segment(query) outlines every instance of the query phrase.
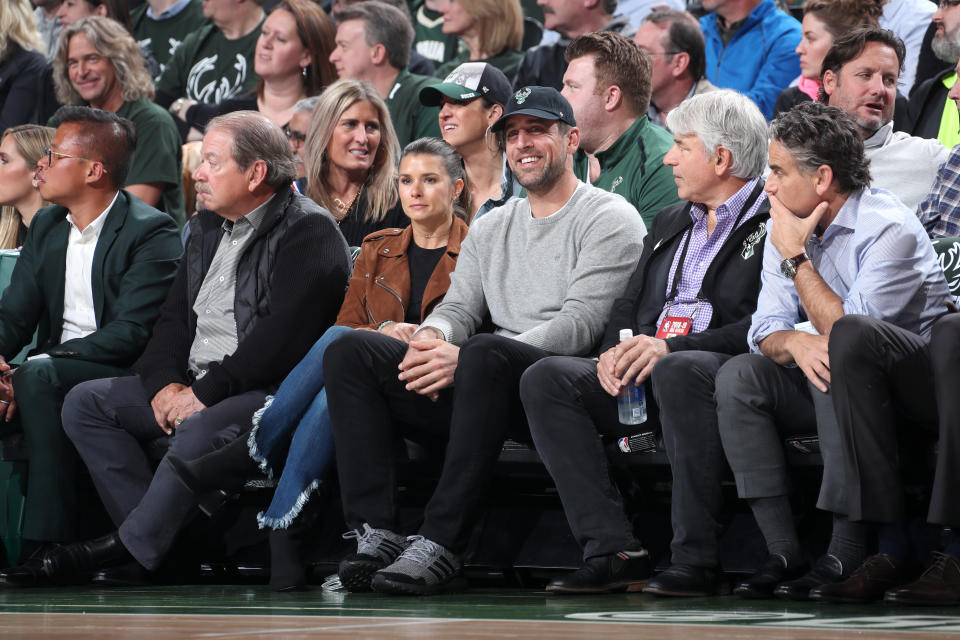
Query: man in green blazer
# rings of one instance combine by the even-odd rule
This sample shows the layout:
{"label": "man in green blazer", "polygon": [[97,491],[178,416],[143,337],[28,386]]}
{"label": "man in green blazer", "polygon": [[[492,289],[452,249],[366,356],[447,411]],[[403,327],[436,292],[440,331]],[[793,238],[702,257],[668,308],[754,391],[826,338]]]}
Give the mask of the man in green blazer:
{"label": "man in green blazer", "polygon": [[[83,466],[62,428],[60,412],[65,394],[80,381],[127,374],[146,344],[182,252],[175,221],[122,189],[137,139],[133,123],[110,112],[83,107],[62,107],[53,118],[58,127],[47,156],[38,163],[37,184],[42,197],[56,204],[37,212],[7,288],[0,301],[0,421],[19,423],[26,437],[30,455],[23,537],[35,551],[23,565],[0,571],[0,584],[27,585],[37,584],[40,552],[47,543],[73,541],[90,532],[79,530],[85,517],[78,500],[78,478]],[[14,370],[5,362],[29,343],[36,331],[37,345],[26,362]]]}

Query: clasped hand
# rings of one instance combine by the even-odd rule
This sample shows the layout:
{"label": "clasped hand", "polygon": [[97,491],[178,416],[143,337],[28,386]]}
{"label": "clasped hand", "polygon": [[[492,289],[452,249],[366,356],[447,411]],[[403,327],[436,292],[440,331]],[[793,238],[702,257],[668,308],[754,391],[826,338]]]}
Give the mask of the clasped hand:
{"label": "clasped hand", "polygon": [[12,420],[16,411],[17,404],[16,403],[13,385],[13,380],[11,375],[6,375],[12,368],[1,355],[0,358],[0,402],[0,415],[6,423]]}
{"label": "clasped hand", "polygon": [[828,350],[828,337],[820,335],[814,335],[804,332],[795,332],[789,343],[789,351],[795,362],[814,386],[822,392],[827,393],[830,382],[830,370]]}
{"label": "clasped hand", "polygon": [[665,340],[644,335],[640,335],[625,340],[600,355],[597,367],[598,380],[605,391],[612,396],[618,395],[624,385],[632,383],[638,386],[648,378],[654,366],[661,358],[670,352]]}
{"label": "clasped hand", "polygon": [[150,402],[153,409],[155,418],[162,431],[169,435],[184,421],[188,419],[194,414],[206,408],[204,404],[197,399],[191,387],[178,383],[170,383],[158,392]]}
{"label": "clasped hand", "polygon": [[459,356],[459,347],[440,339],[415,336],[409,343],[409,347],[399,367],[401,373],[398,376],[399,380],[406,382],[405,389],[429,397],[432,401],[436,401],[440,390],[452,386]]}

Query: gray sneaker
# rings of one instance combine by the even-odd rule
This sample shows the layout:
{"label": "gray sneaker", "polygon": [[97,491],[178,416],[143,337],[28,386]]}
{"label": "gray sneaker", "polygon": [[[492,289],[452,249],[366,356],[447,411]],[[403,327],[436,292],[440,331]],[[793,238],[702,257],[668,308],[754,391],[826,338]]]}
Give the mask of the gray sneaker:
{"label": "gray sneaker", "polygon": [[442,546],[421,536],[409,536],[410,544],[391,565],[377,571],[372,580],[372,586],[375,591],[400,595],[431,595],[444,592],[457,591],[465,588],[466,582],[462,575],[462,559]]}
{"label": "gray sneaker", "polygon": [[365,522],[362,531],[358,529],[344,533],[343,539],[357,539],[357,551],[340,562],[338,569],[341,584],[352,592],[371,591],[371,580],[375,572],[391,564],[410,543],[406,537],[385,529],[375,529]]}

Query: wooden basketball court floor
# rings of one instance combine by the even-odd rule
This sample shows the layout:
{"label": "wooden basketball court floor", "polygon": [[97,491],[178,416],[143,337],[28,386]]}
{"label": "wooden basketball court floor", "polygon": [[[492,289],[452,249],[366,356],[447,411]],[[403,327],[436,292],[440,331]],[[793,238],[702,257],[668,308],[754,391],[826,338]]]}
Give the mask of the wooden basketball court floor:
{"label": "wooden basketball court floor", "polygon": [[893,607],[880,604],[856,607],[780,602],[749,602],[730,597],[691,599],[664,599],[642,594],[560,597],[531,589],[487,588],[427,598],[401,598],[315,589],[298,593],[277,594],[264,586],[177,586],[115,589],[76,588],[0,590],[0,636],[1,640],[68,639],[113,640],[123,638],[195,640],[351,638],[357,639],[420,638],[485,639],[489,638],[560,639],[589,638],[647,640],[696,639],[844,640],[850,638],[882,638],[960,639],[960,607],[931,609]]}

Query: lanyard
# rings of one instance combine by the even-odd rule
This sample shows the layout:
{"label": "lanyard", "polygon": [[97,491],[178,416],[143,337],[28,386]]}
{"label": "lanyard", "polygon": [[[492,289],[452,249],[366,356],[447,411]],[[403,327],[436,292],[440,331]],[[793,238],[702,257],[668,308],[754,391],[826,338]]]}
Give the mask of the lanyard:
{"label": "lanyard", "polygon": [[[688,248],[692,238],[692,226],[685,234],[686,241],[683,246],[674,276],[671,290],[667,300],[672,302],[678,294],[683,272],[683,268]],[[764,181],[759,181],[744,204],[741,208],[733,223],[732,231],[736,229],[741,220],[757,201],[763,190]],[[698,307],[699,305],[699,294],[698,296]]]}

